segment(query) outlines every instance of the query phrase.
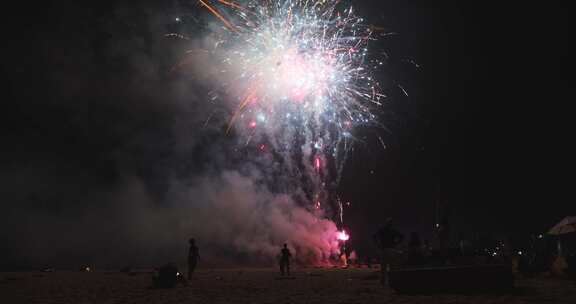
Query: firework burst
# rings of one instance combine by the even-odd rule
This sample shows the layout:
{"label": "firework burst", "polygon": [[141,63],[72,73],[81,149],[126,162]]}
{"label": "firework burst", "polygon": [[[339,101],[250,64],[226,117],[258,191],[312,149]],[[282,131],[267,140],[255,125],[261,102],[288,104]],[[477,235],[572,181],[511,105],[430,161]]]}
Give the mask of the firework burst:
{"label": "firework burst", "polygon": [[[210,51],[219,59],[219,70],[223,80],[218,85],[235,105],[227,127],[229,132],[233,130],[243,138],[246,145],[255,144],[259,151],[277,155],[281,164],[281,174],[302,185],[296,186],[305,189],[305,195],[299,200],[309,203],[310,209],[322,214],[340,199],[334,193],[339,182],[345,159],[353,141],[352,130],[359,125],[376,124],[376,112],[385,96],[381,93],[380,86],[373,76],[383,62],[369,56],[369,44],[374,38],[374,28],[363,23],[363,19],[355,15],[352,6],[345,6],[338,0],[311,1],[303,0],[252,0],[237,2],[221,0],[198,0],[201,5],[221,23],[212,33],[216,42]],[[343,209],[340,203],[338,210],[341,223]],[[348,237],[345,232],[334,237],[341,240],[344,235]]]}
{"label": "firework burst", "polygon": [[[340,1],[322,1],[316,2],[287,0],[274,2],[264,1],[248,1],[245,6],[223,1],[218,2],[234,11],[238,21],[233,25],[228,21],[224,23],[229,30],[221,39],[226,54],[224,62],[237,74],[233,85],[240,96],[238,109],[230,124],[236,124],[236,117],[250,109],[274,122],[298,119],[308,120],[312,119],[335,128],[341,136],[346,136],[354,125],[370,123],[375,117],[371,110],[381,102],[379,86],[371,74],[374,67],[383,63],[374,60],[368,63],[368,44],[374,35],[370,26],[363,25],[363,19],[354,16],[352,6],[340,12],[335,8]],[[218,17],[225,20],[217,9],[202,1]]]}

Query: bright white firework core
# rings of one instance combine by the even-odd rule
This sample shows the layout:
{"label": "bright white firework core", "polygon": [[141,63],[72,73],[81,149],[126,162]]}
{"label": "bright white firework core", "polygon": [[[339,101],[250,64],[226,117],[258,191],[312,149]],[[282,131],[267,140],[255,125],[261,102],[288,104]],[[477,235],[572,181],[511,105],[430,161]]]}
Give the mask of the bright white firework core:
{"label": "bright white firework core", "polygon": [[[241,101],[240,111],[249,108],[260,108],[269,113],[287,110],[276,106],[289,102],[300,104],[301,107],[291,109],[303,110],[316,116],[328,113],[347,116],[354,121],[364,120],[362,114],[370,114],[368,106],[359,101],[379,98],[374,88],[375,84],[364,69],[363,64],[366,53],[366,45],[371,33],[369,29],[360,25],[360,19],[351,16],[351,8],[346,11],[347,17],[336,13],[327,14],[294,2],[287,1],[278,8],[263,7],[257,9],[260,22],[254,23],[249,15],[239,14],[247,23],[233,34],[234,38],[225,60],[237,74],[233,77],[238,96]],[[341,122],[342,117],[338,117],[334,122]]]}
{"label": "bright white firework core", "polygon": [[346,231],[342,230],[344,231],[339,231],[337,234],[337,236],[338,240],[345,241],[349,240],[349,236],[346,232]]}
{"label": "bright white firework core", "polygon": [[335,70],[321,58],[306,58],[310,56],[301,55],[294,47],[287,50],[280,50],[277,52],[272,52],[264,62],[267,67],[262,70],[268,73],[263,74],[264,80],[263,89],[270,95],[282,100],[288,99],[293,101],[300,102],[306,99],[313,99],[316,103],[322,102],[329,87],[333,85],[330,81],[335,79]]}

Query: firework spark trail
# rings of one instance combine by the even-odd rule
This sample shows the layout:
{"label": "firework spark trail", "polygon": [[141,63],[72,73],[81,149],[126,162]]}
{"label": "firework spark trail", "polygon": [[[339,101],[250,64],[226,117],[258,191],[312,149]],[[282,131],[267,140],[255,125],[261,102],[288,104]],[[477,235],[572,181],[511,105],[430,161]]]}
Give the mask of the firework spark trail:
{"label": "firework spark trail", "polygon": [[[368,60],[368,43],[375,39],[373,33],[383,29],[363,24],[363,19],[355,16],[352,7],[341,7],[341,0],[251,0],[234,2],[223,0],[199,0],[200,4],[224,24],[227,30],[215,32],[217,45],[211,52],[220,58],[226,72],[223,78],[233,80],[228,82],[225,89],[238,104],[229,121],[228,132],[233,129],[245,140],[246,146],[252,142],[259,147],[270,147],[259,151],[272,151],[282,157],[283,174],[307,184],[305,197],[300,197],[298,201],[308,201],[318,212],[318,216],[325,216],[324,209],[338,200],[334,192],[340,180],[345,160],[353,139],[351,132],[357,125],[377,125],[375,113],[385,95],[380,93],[380,84],[373,78],[374,69],[382,66],[381,60]],[[338,207],[341,223],[343,210],[341,202]]]}
{"label": "firework spark trail", "polygon": [[342,202],[339,197],[338,199],[337,197],[337,201],[339,210],[339,216],[341,225],[343,225],[344,220],[343,219],[343,215],[344,211]]}
{"label": "firework spark trail", "polygon": [[201,4],[207,9],[214,15],[218,18],[231,30],[235,32],[237,31],[235,27],[219,13],[217,9],[210,5],[206,2],[202,0],[199,0],[200,5]]}
{"label": "firework spark trail", "polygon": [[384,141],[379,135],[378,138],[378,139],[380,143],[383,148],[383,149],[387,149],[387,146]]}

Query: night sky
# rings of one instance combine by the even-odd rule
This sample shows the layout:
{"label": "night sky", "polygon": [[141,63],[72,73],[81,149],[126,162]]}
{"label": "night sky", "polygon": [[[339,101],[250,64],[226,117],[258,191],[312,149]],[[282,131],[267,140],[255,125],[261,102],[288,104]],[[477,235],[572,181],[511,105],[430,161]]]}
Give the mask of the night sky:
{"label": "night sky", "polygon": [[[518,235],[543,232],[565,216],[576,214],[572,191],[570,118],[572,57],[567,9],[504,5],[496,1],[354,1],[359,13],[371,22],[399,34],[380,42],[391,54],[390,74],[408,90],[409,98],[396,92],[383,119],[390,131],[382,132],[388,147],[384,151],[377,141],[357,145],[347,162],[339,190],[344,201],[352,202],[344,216],[358,251],[370,252],[369,236],[384,218],[390,215],[404,232],[417,231],[430,238],[435,204],[440,203],[450,211],[454,231],[466,238],[479,233]],[[66,238],[57,238],[61,230],[73,231],[85,225],[106,226],[106,217],[99,222],[85,223],[73,220],[83,214],[102,211],[117,203],[116,193],[129,179],[140,179],[151,200],[161,205],[171,181],[203,173],[211,160],[210,151],[182,148],[186,135],[193,132],[200,142],[224,136],[205,132],[185,120],[195,110],[194,104],[185,104],[186,99],[171,93],[179,79],[168,72],[178,55],[174,48],[162,48],[162,29],[168,32],[177,26],[170,17],[199,10],[193,1],[97,1],[81,4],[72,0],[24,5],[10,10],[4,28],[2,66],[5,75],[1,116],[0,183],[1,214],[0,249],[3,268],[35,265],[40,253],[23,253],[28,248],[48,252],[53,249],[27,245],[46,238],[58,248],[83,235],[66,234]],[[107,229],[94,228],[103,238],[90,240],[95,255],[106,247]],[[77,255],[61,254],[50,262],[88,255],[83,251]],[[68,224],[52,231],[55,222]],[[360,129],[359,134],[372,132]],[[407,61],[414,60],[419,68]]]}

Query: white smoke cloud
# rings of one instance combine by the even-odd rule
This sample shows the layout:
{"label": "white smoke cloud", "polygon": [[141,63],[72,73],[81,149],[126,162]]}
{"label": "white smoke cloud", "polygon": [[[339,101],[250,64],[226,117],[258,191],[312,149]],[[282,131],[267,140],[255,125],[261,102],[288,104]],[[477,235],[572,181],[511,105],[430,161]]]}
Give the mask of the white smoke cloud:
{"label": "white smoke cloud", "polygon": [[[13,254],[26,264],[53,263],[67,264],[84,262],[117,267],[124,265],[150,266],[169,261],[184,261],[188,238],[196,237],[204,260],[213,263],[236,261],[273,262],[283,243],[288,243],[298,261],[316,263],[325,262],[339,250],[335,224],[320,211],[307,208],[301,200],[306,197],[295,172],[283,172],[285,167],[298,168],[288,157],[283,168],[269,155],[251,156],[245,159],[235,154],[242,145],[223,145],[224,129],[236,103],[228,100],[218,104],[211,102],[207,90],[198,88],[223,81],[216,67],[219,60],[201,52],[195,55],[175,79],[167,81],[159,59],[167,53],[161,13],[150,12],[146,34],[134,34],[133,30],[116,31],[131,22],[128,12],[142,19],[142,11],[123,8],[101,24],[110,37],[99,51],[90,49],[90,34],[57,46],[49,43],[54,37],[48,36],[43,50],[49,64],[55,65],[49,72],[57,105],[76,114],[74,122],[93,133],[112,134],[119,145],[107,148],[105,157],[115,168],[117,177],[104,183],[83,170],[84,163],[70,164],[66,158],[57,156],[41,159],[24,166],[16,163],[11,171],[5,171],[0,177],[9,186],[3,197],[13,205],[0,218],[7,225],[1,235]],[[216,42],[208,36],[190,42],[185,48],[202,48]],[[160,179],[168,186],[158,196],[147,179]],[[114,109],[123,120],[107,119],[107,108]],[[59,55],[61,50],[74,55],[74,60],[68,61]],[[148,117],[162,116],[148,128]],[[140,174],[141,168],[154,168],[153,173]],[[161,129],[159,135],[153,134],[156,126]],[[166,162],[157,150],[168,155]],[[207,118],[215,113],[214,118],[207,123]],[[93,115],[97,125],[90,125]],[[192,169],[182,169],[184,162]],[[93,113],[92,108],[105,110]],[[116,68],[123,73],[115,73],[112,68]]]}
{"label": "white smoke cloud", "polygon": [[330,254],[336,253],[338,246],[335,236],[337,229],[333,222],[322,218],[295,203],[288,194],[273,194],[265,186],[255,183],[251,178],[234,171],[225,171],[215,177],[202,177],[196,180],[197,184],[191,187],[176,185],[173,190],[174,200],[179,202],[179,209],[185,211],[180,219],[180,227],[185,231],[190,231],[205,243],[219,247],[228,246],[237,251],[268,259],[273,258],[279,253],[280,246],[286,242],[296,251],[296,258],[302,261],[317,262],[328,259]]}

